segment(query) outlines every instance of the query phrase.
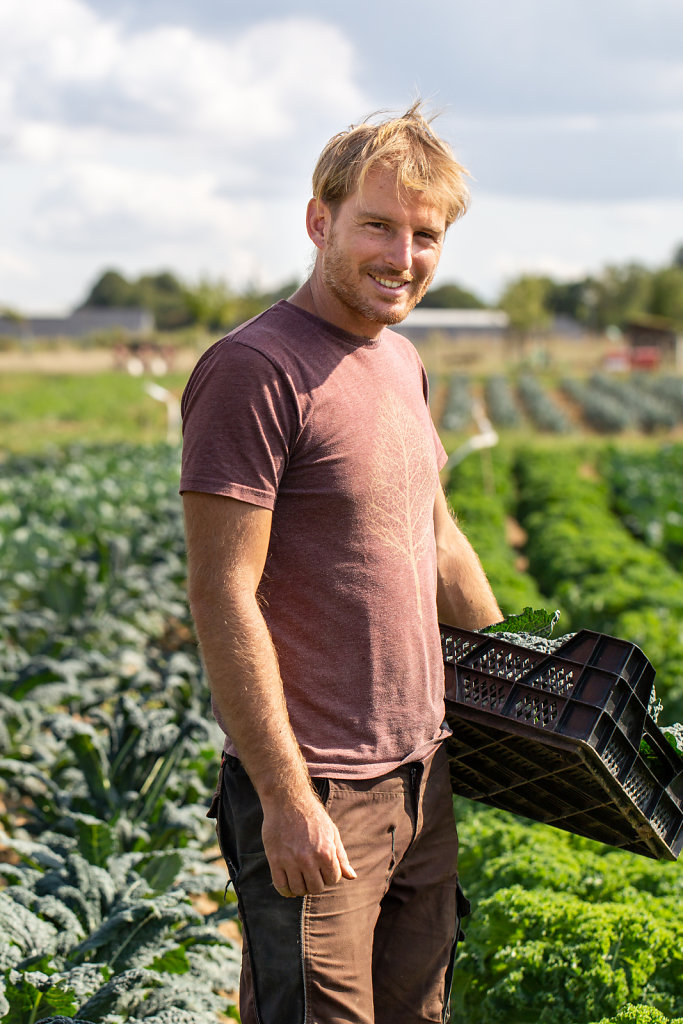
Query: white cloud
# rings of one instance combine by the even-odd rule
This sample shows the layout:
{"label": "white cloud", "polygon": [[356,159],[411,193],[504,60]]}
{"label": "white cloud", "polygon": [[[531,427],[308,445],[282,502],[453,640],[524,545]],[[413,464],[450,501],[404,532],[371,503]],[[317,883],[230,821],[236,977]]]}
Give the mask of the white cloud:
{"label": "white cloud", "polygon": [[[227,39],[210,39],[182,26],[163,25],[152,29],[127,31],[116,22],[100,18],[80,0],[34,0],[28,8],[21,0],[5,0],[0,17],[0,65],[3,69],[2,110],[20,154],[50,157],[50,135],[53,131],[53,152],[59,148],[59,133],[68,126],[125,135],[170,136],[212,149],[243,150],[263,140],[287,138],[301,119],[335,118],[363,101],[354,79],[354,51],[341,30],[318,19],[292,18],[265,21]],[[317,76],[314,89],[308,76],[301,73],[313,54],[326,54],[325,73]]]}
{"label": "white cloud", "polygon": [[40,216],[29,229],[33,240],[45,244],[58,244],[63,247],[100,247],[103,234],[111,241],[124,241],[129,231],[137,229],[145,234],[153,233],[157,240],[184,238],[188,240],[230,232],[236,222],[243,224],[256,215],[251,204],[236,204],[215,195],[215,178],[209,173],[181,176],[136,169],[131,170],[93,161],[71,165],[42,196],[39,209]]}
{"label": "white cloud", "polygon": [[651,199],[638,202],[557,202],[548,200],[510,199],[481,192],[476,195],[471,211],[449,231],[437,281],[458,280],[468,285],[489,301],[494,301],[508,280],[525,273],[545,273],[566,281],[599,272],[607,263],[622,264],[635,261],[654,268],[669,263],[680,237],[677,226],[683,224],[683,201],[665,202]]}
{"label": "white cloud", "polygon": [[467,7],[425,0],[419,19],[408,0],[396,0],[389,20],[384,7],[354,0],[330,10],[309,0],[291,0],[283,17],[275,0],[259,0],[236,13],[234,4],[189,0],[3,0],[0,4],[0,176],[0,301],[28,310],[57,308],[79,300],[100,269],[114,264],[130,275],[166,266],[191,281],[204,272],[241,285],[251,278],[271,285],[305,269],[311,247],[302,224],[310,171],[323,142],[344,125],[375,108],[406,108],[416,84],[446,112],[437,124],[476,177],[474,209],[448,240],[439,278],[460,280],[491,298],[512,274],[534,269],[570,277],[629,259],[662,264],[682,239],[678,225],[683,224],[683,7],[679,0],[575,0],[570,5],[546,0],[481,0]]}
{"label": "white cloud", "polygon": [[[271,238],[275,224],[292,221],[292,196],[302,210],[301,190],[313,158],[326,138],[368,106],[356,81],[355,50],[342,30],[318,18],[272,18],[212,37],[177,23],[134,29],[78,0],[5,0],[0,7],[0,147],[6,161],[0,167],[0,217],[25,268],[4,266],[1,302],[18,295],[32,310],[79,299],[86,265],[89,278],[99,267],[115,264],[131,274],[162,264],[195,279],[202,270],[228,276],[239,286],[249,279],[282,280],[292,273],[279,240]],[[313,54],[324,63],[324,74],[304,74]],[[70,297],[63,293],[70,266],[72,281]],[[286,213],[273,209],[275,200]]]}
{"label": "white cloud", "polygon": [[541,115],[635,113],[680,108],[683,101],[683,53],[679,44],[683,33],[683,7],[678,0],[574,0],[570,3],[524,0],[506,4],[496,0],[481,0],[464,11],[453,5],[443,20],[448,21],[436,41],[438,59],[450,47],[453,63],[450,85],[456,108],[467,114],[514,114]]}
{"label": "white cloud", "polygon": [[31,276],[31,268],[29,262],[13,251],[0,249],[0,271],[4,274],[11,274],[20,277],[27,278]]}

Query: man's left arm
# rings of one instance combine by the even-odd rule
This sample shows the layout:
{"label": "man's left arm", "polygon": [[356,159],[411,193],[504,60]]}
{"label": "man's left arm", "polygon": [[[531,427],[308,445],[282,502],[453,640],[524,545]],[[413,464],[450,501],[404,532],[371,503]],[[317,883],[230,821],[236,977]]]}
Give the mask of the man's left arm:
{"label": "man's left arm", "polygon": [[447,625],[458,626],[465,629],[477,629],[502,620],[503,616],[495,598],[478,557],[467,539],[457,525],[450,512],[443,489],[439,486],[434,507],[434,521],[437,555],[437,605],[439,621]]}

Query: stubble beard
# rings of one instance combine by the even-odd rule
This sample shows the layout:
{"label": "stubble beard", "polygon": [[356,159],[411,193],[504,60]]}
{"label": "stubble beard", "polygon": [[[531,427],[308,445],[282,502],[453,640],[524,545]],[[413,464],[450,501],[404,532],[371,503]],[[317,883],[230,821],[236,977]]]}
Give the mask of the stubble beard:
{"label": "stubble beard", "polygon": [[[357,279],[359,272],[355,265],[342,254],[331,239],[322,261],[321,274],[323,283],[336,298],[355,314],[360,316],[372,323],[389,326],[401,323],[423,297],[431,282],[433,274],[420,282],[412,281],[411,286],[414,290],[408,293],[407,300],[395,309],[388,305],[382,308],[364,300],[360,292],[361,281]],[[394,271],[373,268],[374,276],[392,278]]]}

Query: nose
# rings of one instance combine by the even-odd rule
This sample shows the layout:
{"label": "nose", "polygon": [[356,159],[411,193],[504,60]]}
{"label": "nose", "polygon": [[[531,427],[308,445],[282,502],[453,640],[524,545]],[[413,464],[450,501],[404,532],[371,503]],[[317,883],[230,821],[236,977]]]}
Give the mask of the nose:
{"label": "nose", "polygon": [[398,271],[404,272],[411,269],[412,263],[412,233],[407,231],[397,231],[392,236],[385,255],[388,265]]}

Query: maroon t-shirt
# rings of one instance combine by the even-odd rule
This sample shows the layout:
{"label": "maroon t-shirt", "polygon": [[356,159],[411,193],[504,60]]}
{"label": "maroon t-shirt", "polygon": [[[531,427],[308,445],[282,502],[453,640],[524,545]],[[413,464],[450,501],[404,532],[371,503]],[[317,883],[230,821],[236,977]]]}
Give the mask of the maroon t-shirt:
{"label": "maroon t-shirt", "polygon": [[436,606],[436,557],[433,514],[439,469],[447,459],[428,412],[426,375],[415,349],[405,338],[385,328],[374,342],[351,335],[283,300],[219,341],[202,356],[189,379],[182,401],[184,438],[181,489],[229,496],[273,510],[270,544],[260,589],[261,607],[276,648],[290,718],[312,776],[375,777],[430,752],[444,735],[444,680]]}

